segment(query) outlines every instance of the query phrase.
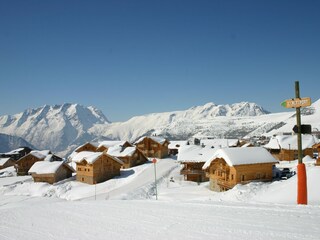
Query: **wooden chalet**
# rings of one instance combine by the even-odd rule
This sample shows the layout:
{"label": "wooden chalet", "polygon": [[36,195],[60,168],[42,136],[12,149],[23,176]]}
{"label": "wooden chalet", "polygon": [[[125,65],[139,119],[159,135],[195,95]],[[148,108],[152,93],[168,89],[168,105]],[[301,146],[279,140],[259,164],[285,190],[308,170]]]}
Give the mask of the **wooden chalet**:
{"label": "wooden chalet", "polygon": [[183,146],[179,149],[179,153],[177,158],[178,162],[182,164],[183,168],[181,169],[180,174],[184,176],[184,180],[198,182],[198,183],[208,181],[209,179],[206,175],[204,170],[202,168],[203,166],[210,158],[216,150],[209,147],[210,148],[203,147],[196,145],[185,145],[187,146]]}
{"label": "wooden chalet", "polygon": [[12,150],[12,151],[6,153],[2,153],[0,157],[3,158],[10,158],[15,161],[28,154],[32,151],[32,149],[28,147],[20,147],[20,148]]}
{"label": "wooden chalet", "polygon": [[[269,142],[265,145],[263,147],[267,149],[276,159],[283,161],[289,161],[298,159],[297,135],[280,135],[278,136],[272,137]],[[316,138],[312,135],[308,134],[303,134],[302,137],[302,143],[303,157],[309,155],[307,156],[313,157],[313,150],[312,146],[313,146],[318,142]]]}
{"label": "wooden chalet", "polygon": [[97,148],[96,151],[97,152],[109,151],[107,150],[111,147],[119,146],[123,148],[130,147],[134,146],[133,145],[127,141],[104,141],[100,143],[99,144]]}
{"label": "wooden chalet", "polygon": [[9,157],[5,158],[0,158],[0,169],[3,169],[9,167],[14,166],[14,164],[15,162]]}
{"label": "wooden chalet", "polygon": [[168,149],[169,141],[166,140],[166,139],[158,137],[143,137],[136,141],[135,144],[142,152],[146,157],[155,158],[164,158],[168,156]]}
{"label": "wooden chalet", "polygon": [[189,143],[186,139],[185,141],[170,141],[170,144],[168,146],[168,151],[169,155],[170,155],[174,156],[178,154],[179,150],[180,147],[182,146],[189,145]]}
{"label": "wooden chalet", "polygon": [[273,167],[278,161],[265,149],[261,147],[252,147],[248,148],[225,148],[217,150],[210,160],[207,161],[203,167],[206,172],[207,177],[210,179],[210,189],[214,191],[225,191],[232,188],[238,184],[245,184],[254,181],[272,181],[273,172]]}
{"label": "wooden chalet", "polygon": [[112,178],[120,175],[120,170],[123,163],[121,160],[115,157],[111,156],[105,152],[96,152],[82,151],[72,157],[72,161],[76,163],[76,180],[84,183],[93,184],[103,182]]}
{"label": "wooden chalet", "polygon": [[75,150],[73,151],[78,153],[84,151],[88,151],[95,152],[98,146],[99,145],[92,143],[88,142],[84,144],[75,149]]}
{"label": "wooden chalet", "polygon": [[41,151],[33,150],[28,154],[24,156],[15,162],[15,166],[17,173],[17,175],[27,175],[29,170],[35,162],[47,160],[45,161],[62,161],[62,159],[61,158],[57,156],[52,154],[49,150],[45,150]]}
{"label": "wooden chalet", "polygon": [[124,164],[123,164],[122,168],[129,168],[146,163],[148,160],[146,156],[135,146],[130,147],[114,146],[115,147],[110,147],[107,152],[110,155],[116,157],[121,160],[122,160]]}
{"label": "wooden chalet", "polygon": [[72,173],[76,172],[75,171],[72,167],[65,163],[61,161],[56,161],[52,162],[46,161],[41,161],[34,163],[28,172],[28,173],[32,175],[34,182],[46,182],[50,184],[52,184],[63,180],[72,177]]}

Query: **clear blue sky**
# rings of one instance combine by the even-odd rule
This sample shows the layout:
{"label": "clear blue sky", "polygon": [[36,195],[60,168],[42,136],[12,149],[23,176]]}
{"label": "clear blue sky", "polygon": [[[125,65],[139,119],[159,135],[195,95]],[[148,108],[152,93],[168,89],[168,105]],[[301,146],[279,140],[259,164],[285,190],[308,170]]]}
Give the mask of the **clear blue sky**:
{"label": "clear blue sky", "polygon": [[1,0],[0,5],[0,76],[1,90],[0,115],[14,114],[29,108],[39,107],[46,104],[79,103],[86,106],[92,105],[102,110],[111,121],[124,121],[133,116],[149,113],[186,109],[193,106],[213,102],[217,104],[229,104],[242,101],[255,102],[271,112],[286,111],[279,105],[283,100],[294,97],[294,80],[300,80],[301,97],[311,97],[313,101],[320,98],[319,82],[320,70],[320,1],[314,0],[301,1],[289,0],[233,0],[192,0],[144,0],[70,1],[66,0],[10,1]]}

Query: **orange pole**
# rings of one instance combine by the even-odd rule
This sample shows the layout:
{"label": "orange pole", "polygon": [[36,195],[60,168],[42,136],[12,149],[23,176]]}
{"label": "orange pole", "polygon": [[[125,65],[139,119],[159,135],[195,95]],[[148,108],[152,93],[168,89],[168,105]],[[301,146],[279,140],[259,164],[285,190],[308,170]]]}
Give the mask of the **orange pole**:
{"label": "orange pole", "polygon": [[297,204],[303,204],[307,205],[308,200],[307,199],[307,181],[305,164],[303,163],[301,163],[297,165],[297,200]]}
{"label": "orange pole", "polygon": [[[306,169],[304,163],[303,165],[302,157],[303,153],[302,152],[302,147],[301,126],[301,114],[300,107],[296,107],[296,118],[298,130],[297,136],[298,152],[298,156],[297,177],[297,204],[307,204],[307,182]],[[300,98],[300,96],[299,81],[295,81],[295,92],[296,98]]]}

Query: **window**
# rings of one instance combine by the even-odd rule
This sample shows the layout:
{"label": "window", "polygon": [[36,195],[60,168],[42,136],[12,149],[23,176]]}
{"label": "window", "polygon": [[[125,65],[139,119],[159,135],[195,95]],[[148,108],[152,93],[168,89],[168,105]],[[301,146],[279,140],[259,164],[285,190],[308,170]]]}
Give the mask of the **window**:
{"label": "window", "polygon": [[231,174],[231,180],[234,180],[234,176],[235,175]]}
{"label": "window", "polygon": [[259,173],[256,174],[256,179],[261,179],[261,174]]}
{"label": "window", "polygon": [[245,181],[245,175],[241,175],[241,181]]}

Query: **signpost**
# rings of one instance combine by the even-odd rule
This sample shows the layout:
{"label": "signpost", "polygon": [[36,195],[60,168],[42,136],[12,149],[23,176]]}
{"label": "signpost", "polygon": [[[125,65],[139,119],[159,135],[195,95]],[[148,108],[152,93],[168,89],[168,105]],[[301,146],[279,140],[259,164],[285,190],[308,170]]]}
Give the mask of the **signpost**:
{"label": "signpost", "polygon": [[155,186],[156,200],[158,200],[157,193],[157,189],[156,174],[156,165],[157,161],[154,157],[154,159],[152,159],[153,165],[154,163],[154,167],[155,181]]}
{"label": "signpost", "polygon": [[288,108],[296,108],[296,118],[297,124],[295,128],[295,132],[297,132],[298,151],[298,155],[297,178],[297,204],[307,204],[307,184],[306,169],[304,164],[302,161],[302,153],[301,122],[301,113],[300,108],[303,107],[310,106],[311,104],[311,100],[309,97],[305,98],[300,98],[299,81],[295,81],[295,99],[290,99],[285,101],[281,103],[282,106]]}

